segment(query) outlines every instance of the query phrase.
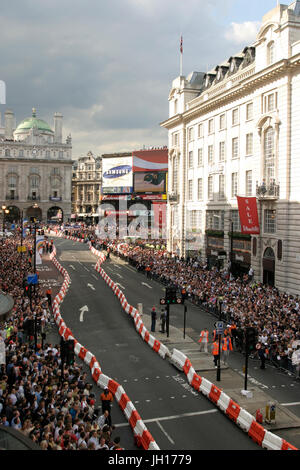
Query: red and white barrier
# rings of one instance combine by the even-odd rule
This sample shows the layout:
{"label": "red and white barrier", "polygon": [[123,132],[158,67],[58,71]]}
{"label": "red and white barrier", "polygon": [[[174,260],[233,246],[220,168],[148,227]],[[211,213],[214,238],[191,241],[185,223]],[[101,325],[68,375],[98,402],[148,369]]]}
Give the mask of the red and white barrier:
{"label": "red and white barrier", "polygon": [[154,439],[144,424],[140,416],[122,386],[104,374],[95,356],[77,341],[70,330],[65,323],[61,315],[59,306],[63,301],[71,282],[70,278],[66,270],[60,264],[55,257],[56,255],[55,246],[50,256],[50,258],[59,271],[64,275],[64,281],[60,291],[54,299],[52,304],[54,317],[59,330],[59,334],[66,340],[73,339],[75,344],[74,350],[76,355],[88,365],[91,371],[92,377],[96,384],[102,388],[108,388],[115,398],[131,427],[135,438],[139,446],[146,450],[160,450]]}

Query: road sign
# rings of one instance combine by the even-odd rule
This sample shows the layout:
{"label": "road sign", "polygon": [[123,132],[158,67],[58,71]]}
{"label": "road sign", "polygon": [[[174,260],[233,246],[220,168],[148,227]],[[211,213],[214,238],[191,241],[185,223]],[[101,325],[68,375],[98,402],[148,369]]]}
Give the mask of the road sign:
{"label": "road sign", "polygon": [[163,298],[161,299],[160,300],[160,305],[165,305],[166,304],[166,300]]}
{"label": "road sign", "polygon": [[217,331],[218,336],[219,335],[222,335],[224,332],[224,322],[220,321],[215,323],[215,327]]}

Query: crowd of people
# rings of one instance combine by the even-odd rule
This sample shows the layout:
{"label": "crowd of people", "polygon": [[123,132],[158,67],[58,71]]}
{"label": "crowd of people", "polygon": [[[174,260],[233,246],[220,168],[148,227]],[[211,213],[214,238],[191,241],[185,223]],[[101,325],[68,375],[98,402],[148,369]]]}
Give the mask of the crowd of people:
{"label": "crowd of people", "polygon": [[15,429],[27,436],[43,450],[109,450],[122,449],[119,436],[114,436],[114,427],[112,423],[110,409],[100,409],[93,390],[81,365],[75,362],[69,366],[61,361],[61,345],[42,341],[44,328],[51,325],[53,318],[47,296],[41,287],[37,286],[27,296],[24,281],[33,268],[33,259],[32,254],[33,236],[27,236],[22,243],[27,247],[26,253],[17,252],[17,247],[21,241],[17,235],[9,238],[3,238],[0,243],[0,295],[10,295],[14,300],[14,307],[8,318],[0,319],[0,350],[4,348],[5,354],[0,356],[0,424]]}
{"label": "crowd of people", "polygon": [[231,275],[229,266],[220,270],[216,268],[208,269],[208,265],[197,258],[184,259],[170,254],[165,250],[161,248],[159,241],[151,241],[152,248],[149,248],[149,242],[141,241],[126,245],[119,240],[107,244],[112,251],[126,260],[139,271],[163,284],[176,286],[179,292],[184,292],[188,299],[195,304],[219,316],[221,310],[221,318],[229,325],[234,324],[236,328],[235,348],[242,351],[244,346],[243,342],[245,327],[254,326],[258,332],[258,342],[260,349],[264,350],[267,357],[274,365],[284,368],[299,376],[300,352],[300,300],[298,296],[282,293],[276,288],[252,280],[252,272],[235,278]]}

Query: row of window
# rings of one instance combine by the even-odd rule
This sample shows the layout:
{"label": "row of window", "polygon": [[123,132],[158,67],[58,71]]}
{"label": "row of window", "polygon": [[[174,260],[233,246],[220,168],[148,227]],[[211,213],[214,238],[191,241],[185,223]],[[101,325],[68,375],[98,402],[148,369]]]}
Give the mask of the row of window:
{"label": "row of window", "polygon": [[[197,180],[189,180],[188,182],[187,197],[189,201],[194,201],[194,181],[196,182],[197,186],[197,200],[200,201],[204,200],[204,189],[203,178],[198,178]],[[253,183],[252,170],[250,170],[245,172],[245,196],[253,196]],[[214,180],[216,176],[212,175],[207,178],[207,200],[214,200]],[[235,198],[238,193],[238,173],[235,172],[231,174],[231,198]],[[225,175],[221,174],[222,175],[218,175],[219,188],[218,193],[218,200],[225,200]]]}
{"label": "row of window", "polygon": [[[233,160],[239,158],[240,152],[239,137],[232,138],[231,153],[231,159]],[[245,147],[246,156],[253,156],[253,133],[246,134],[246,149]],[[226,162],[226,145],[225,141],[220,141],[218,148],[218,162]],[[208,165],[212,165],[216,162],[215,148],[214,144],[207,147],[207,159]],[[197,156],[197,166],[201,168],[204,164],[204,151],[203,147],[198,149]],[[195,164],[194,151],[189,151],[188,156],[188,168],[190,169],[194,168]]]}
{"label": "row of window", "polygon": [[24,151],[24,149],[19,149],[18,151],[9,149],[4,149],[4,153],[0,148],[0,157],[3,153],[5,157],[25,157],[25,155],[28,157],[42,157],[51,158],[51,153],[53,157],[57,157],[61,159],[65,157],[63,156],[65,155],[63,151],[54,151],[50,152],[50,150],[42,151],[35,150],[33,151]]}
{"label": "row of window", "polygon": [[[206,229],[211,230],[217,230],[224,231],[225,225],[225,211],[213,210],[215,211],[206,211]],[[265,209],[264,214],[263,229],[264,233],[276,233],[276,210]],[[188,211],[187,218],[187,225],[188,229],[196,230],[201,232],[202,224],[202,211],[196,210]],[[241,228],[239,214],[238,210],[232,210],[230,213],[230,222],[232,223],[232,227],[230,226],[229,231],[233,230],[233,232],[241,232]]]}

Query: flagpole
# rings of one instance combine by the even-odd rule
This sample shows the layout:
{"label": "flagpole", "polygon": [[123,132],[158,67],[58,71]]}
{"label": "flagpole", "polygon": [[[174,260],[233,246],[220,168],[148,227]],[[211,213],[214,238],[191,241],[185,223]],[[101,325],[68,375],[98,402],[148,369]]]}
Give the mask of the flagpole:
{"label": "flagpole", "polygon": [[184,75],[183,74],[183,38],[181,34],[180,47],[180,76]]}

